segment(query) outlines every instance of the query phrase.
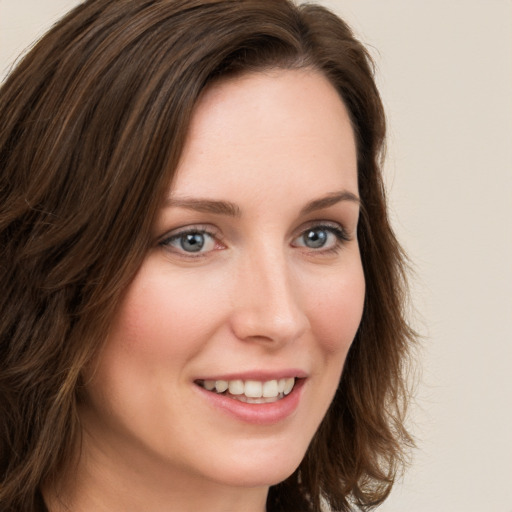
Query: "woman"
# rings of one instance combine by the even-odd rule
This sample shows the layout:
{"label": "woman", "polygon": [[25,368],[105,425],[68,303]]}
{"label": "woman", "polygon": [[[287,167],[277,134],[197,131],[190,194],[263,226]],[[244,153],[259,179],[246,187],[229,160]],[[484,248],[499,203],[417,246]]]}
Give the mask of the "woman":
{"label": "woman", "polygon": [[360,509],[383,502],[403,461],[402,449],[410,440],[403,426],[405,356],[413,336],[402,315],[404,284],[402,253],[388,223],[379,163],[386,128],[367,53],[340,19],[319,6],[297,7],[285,0],[126,0],[91,0],[79,5],[44,37],[8,77],[0,92],[1,232],[2,260],[0,408],[0,502],[2,511],[173,510],[318,511],[327,504],[333,510]]}

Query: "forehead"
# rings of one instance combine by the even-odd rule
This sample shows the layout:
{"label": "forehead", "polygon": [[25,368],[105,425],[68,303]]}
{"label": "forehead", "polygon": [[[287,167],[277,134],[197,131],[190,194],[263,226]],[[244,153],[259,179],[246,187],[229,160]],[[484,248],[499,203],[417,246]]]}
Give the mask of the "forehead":
{"label": "forehead", "polygon": [[187,194],[210,194],[223,183],[255,187],[284,180],[292,190],[296,184],[302,187],[319,188],[318,193],[323,193],[331,187],[337,189],[346,188],[357,194],[357,161],[354,135],[347,111],[338,93],[327,79],[319,72],[307,69],[293,70],[272,70],[244,75],[215,83],[205,90],[196,106],[192,119],[183,153],[172,188],[174,193]]}

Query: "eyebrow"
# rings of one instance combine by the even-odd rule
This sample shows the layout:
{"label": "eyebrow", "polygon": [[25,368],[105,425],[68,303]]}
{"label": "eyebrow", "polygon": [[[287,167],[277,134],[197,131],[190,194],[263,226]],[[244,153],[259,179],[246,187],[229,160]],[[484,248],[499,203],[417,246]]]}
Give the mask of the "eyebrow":
{"label": "eyebrow", "polygon": [[344,201],[356,202],[359,206],[361,202],[359,197],[351,192],[345,190],[343,191],[330,193],[323,197],[312,201],[303,207],[301,211],[301,215],[305,215],[313,212],[319,210],[333,206],[338,203]]}
{"label": "eyebrow", "polygon": [[[241,211],[238,205],[229,201],[182,197],[182,198],[171,197],[166,200],[165,206],[170,207],[178,207],[203,212],[229,216],[232,217],[241,217]],[[351,192],[343,191],[330,193],[321,198],[313,200],[304,206],[301,210],[300,214],[305,215],[315,211],[330,207],[342,201],[348,201],[360,204],[360,198]]]}
{"label": "eyebrow", "polygon": [[232,217],[240,217],[241,213],[240,208],[232,202],[220,200],[212,200],[200,198],[190,198],[186,197],[180,198],[175,198],[171,197],[166,200],[165,205],[168,207],[178,207],[197,211],[206,213],[210,213],[222,215],[226,215]]}

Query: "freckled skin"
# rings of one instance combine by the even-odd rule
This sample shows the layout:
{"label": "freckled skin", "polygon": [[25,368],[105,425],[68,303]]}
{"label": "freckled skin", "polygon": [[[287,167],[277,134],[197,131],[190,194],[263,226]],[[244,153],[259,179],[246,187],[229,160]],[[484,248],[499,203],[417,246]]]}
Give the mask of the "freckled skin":
{"label": "freckled skin", "polygon": [[[203,198],[233,202],[241,212],[238,217],[173,206],[162,209],[154,226],[155,242],[124,297],[110,335],[87,380],[87,403],[79,410],[84,431],[83,455],[72,500],[78,510],[168,510],[169,499],[177,510],[263,510],[267,488],[289,476],[299,464],[335,392],[345,359],[361,318],[364,296],[364,280],[356,235],[358,202],[346,201],[305,214],[300,212],[307,203],[341,190],[358,195],[355,143],[348,115],[336,91],[322,75],[309,70],[280,70],[253,74],[215,84],[204,93],[197,106],[177,174],[169,193],[174,198]],[[262,426],[240,421],[210,405],[193,381],[201,377],[246,371],[287,369],[298,368],[307,374],[297,410],[280,423]],[[305,231],[324,224],[341,226],[351,239],[341,242],[329,231],[327,247],[312,248],[305,246]],[[206,231],[204,250],[187,254],[176,237],[170,245],[158,243],[185,228]]]}

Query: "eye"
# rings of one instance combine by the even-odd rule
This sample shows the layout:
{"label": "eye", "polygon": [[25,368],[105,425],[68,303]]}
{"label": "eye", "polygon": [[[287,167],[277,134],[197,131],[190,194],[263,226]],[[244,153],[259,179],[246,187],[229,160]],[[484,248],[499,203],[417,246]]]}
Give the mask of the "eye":
{"label": "eye", "polygon": [[160,242],[160,245],[169,249],[174,252],[185,254],[196,255],[207,253],[215,249],[217,245],[217,241],[214,234],[202,229],[196,229],[192,228],[172,234]]}
{"label": "eye", "polygon": [[302,234],[293,241],[292,245],[298,247],[305,247],[314,250],[336,250],[344,242],[350,240],[347,234],[340,226],[332,225],[319,225],[317,226],[313,226],[304,231]]}

